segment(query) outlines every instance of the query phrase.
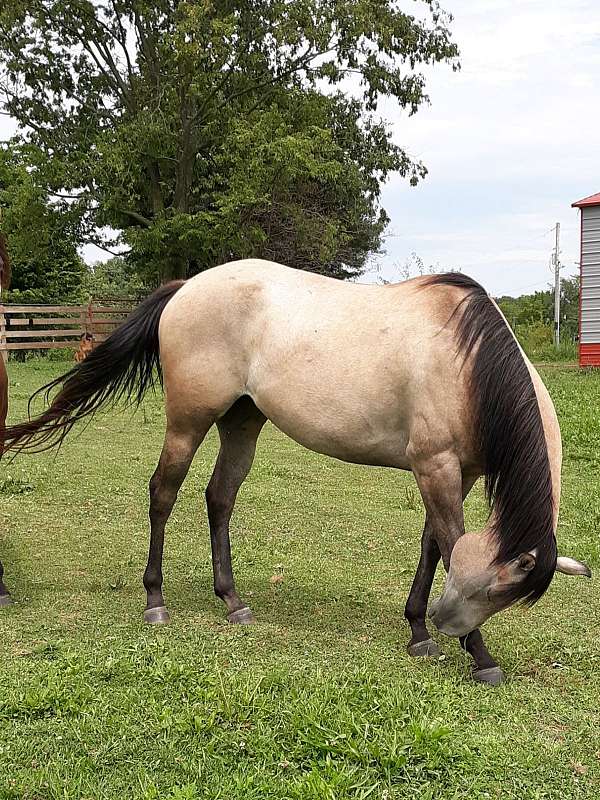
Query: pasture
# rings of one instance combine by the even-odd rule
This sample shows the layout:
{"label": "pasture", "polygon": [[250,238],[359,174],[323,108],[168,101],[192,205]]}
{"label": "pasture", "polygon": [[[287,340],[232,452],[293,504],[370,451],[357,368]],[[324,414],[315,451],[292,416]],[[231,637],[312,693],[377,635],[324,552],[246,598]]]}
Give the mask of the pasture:
{"label": "pasture", "polygon": [[[470,681],[470,659],[461,653],[457,643],[435,634],[445,653],[439,660],[412,660],[404,650],[410,634],[402,612],[416,564],[423,516],[420,498],[410,474],[343,464],[301,449],[268,424],[260,439],[253,471],[241,490],[232,524],[232,547],[238,587],[259,620],[254,627],[233,627],[224,622],[224,606],[213,596],[209,540],[203,494],[217,451],[217,434],[211,434],[196,458],[169,523],[165,551],[165,595],[173,621],[165,628],[149,628],[141,622],[145,598],[141,580],[147,549],[147,484],[160,451],[163,432],[162,397],[148,396],[138,413],[114,411],[99,415],[57,453],[21,457],[0,466],[0,552],[16,605],[0,612],[0,798],[105,798],[263,800],[455,799],[592,800],[600,795],[600,536],[600,374],[565,368],[541,370],[559,411],[565,451],[559,549],[589,563],[596,576],[592,581],[557,575],[547,595],[530,611],[515,609],[495,617],[483,628],[489,647],[507,674],[507,683],[494,690]],[[42,360],[10,364],[11,420],[22,419],[30,392],[68,367],[64,364]],[[466,502],[467,530],[482,526],[486,511],[479,485]]]}

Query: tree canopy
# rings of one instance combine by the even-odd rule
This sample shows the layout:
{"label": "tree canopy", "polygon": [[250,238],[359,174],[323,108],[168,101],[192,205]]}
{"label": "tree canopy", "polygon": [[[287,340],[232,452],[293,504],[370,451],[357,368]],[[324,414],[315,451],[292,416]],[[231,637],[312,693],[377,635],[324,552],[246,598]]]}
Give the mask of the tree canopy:
{"label": "tree canopy", "polygon": [[86,267],[77,252],[77,235],[78,215],[72,213],[67,205],[57,206],[49,202],[45,189],[38,183],[36,174],[28,170],[18,152],[0,148],[0,205],[2,209],[2,230],[8,237],[12,272],[10,299],[17,302],[55,302],[76,298]]}
{"label": "tree canopy", "polygon": [[457,68],[457,52],[448,28],[450,19],[433,0],[419,0],[412,15],[388,0],[242,0],[187,0],[13,0],[0,10],[0,103],[20,123],[37,179],[57,196],[71,195],[71,211],[81,214],[81,236],[92,242],[107,225],[129,249],[128,259],[149,279],[183,277],[232,257],[261,256],[342,277],[360,274],[370,253],[379,250],[387,218],[379,203],[381,183],[393,171],[415,183],[426,171],[392,140],[391,132],[375,116],[381,99],[390,98],[411,115],[427,100],[422,66],[444,61]]}

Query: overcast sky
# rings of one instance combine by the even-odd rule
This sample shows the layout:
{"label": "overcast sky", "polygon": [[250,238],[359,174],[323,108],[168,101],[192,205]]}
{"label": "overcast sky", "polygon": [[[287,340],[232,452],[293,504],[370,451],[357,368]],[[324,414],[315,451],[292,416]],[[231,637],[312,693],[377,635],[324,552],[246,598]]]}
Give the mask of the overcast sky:
{"label": "overcast sky", "polygon": [[398,274],[395,264],[403,264],[414,250],[427,264],[460,269],[481,281],[493,294],[521,294],[543,288],[552,277],[548,265],[553,242],[552,225],[561,222],[563,275],[575,273],[579,256],[578,212],[570,207],[573,201],[600,191],[600,0],[484,0],[442,0],[442,6],[454,15],[452,30],[461,50],[461,73],[437,66],[429,80],[430,105],[408,120],[386,107],[386,116],[393,121],[394,138],[429,167],[429,176],[415,189],[399,179],[391,179],[382,198],[392,220],[381,272],[387,279]]}
{"label": "overcast sky", "polygon": [[[565,275],[576,273],[579,247],[577,211],[569,207],[573,201],[600,191],[600,0],[491,0],[442,0],[443,7],[454,15],[452,30],[461,52],[462,69],[458,74],[445,67],[435,67],[429,78],[430,105],[411,118],[403,118],[390,103],[382,108],[399,144],[427,165],[430,174],[416,189],[394,177],[385,188],[382,199],[391,219],[385,255],[379,259],[380,274],[387,279],[399,278],[398,265],[403,265],[414,251],[429,265],[460,269],[481,281],[494,294],[521,294],[543,288],[552,278],[548,264],[553,242],[552,225],[562,223],[562,259]],[[0,115],[0,139],[13,131],[10,121]],[[85,251],[86,260],[108,257],[96,248]],[[365,279],[374,281],[378,274],[372,271]]]}

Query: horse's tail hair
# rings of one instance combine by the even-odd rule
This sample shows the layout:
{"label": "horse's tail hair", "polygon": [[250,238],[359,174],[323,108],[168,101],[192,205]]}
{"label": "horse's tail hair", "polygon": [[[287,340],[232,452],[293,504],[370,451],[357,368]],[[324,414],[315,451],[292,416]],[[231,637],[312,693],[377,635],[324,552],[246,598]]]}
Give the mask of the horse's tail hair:
{"label": "horse's tail hair", "polygon": [[[40,452],[59,445],[77,422],[91,416],[103,406],[123,400],[128,404],[139,404],[147,390],[154,387],[157,379],[162,382],[158,334],[160,318],[167,304],[185,281],[174,281],[162,286],[140,303],[120,326],[91,352],[86,359],[61,376],[42,387],[30,397],[28,410],[36,396],[43,394],[48,407],[42,414],[26,422],[7,427],[4,432],[4,450]],[[50,402],[50,396],[57,387],[58,392]]]}

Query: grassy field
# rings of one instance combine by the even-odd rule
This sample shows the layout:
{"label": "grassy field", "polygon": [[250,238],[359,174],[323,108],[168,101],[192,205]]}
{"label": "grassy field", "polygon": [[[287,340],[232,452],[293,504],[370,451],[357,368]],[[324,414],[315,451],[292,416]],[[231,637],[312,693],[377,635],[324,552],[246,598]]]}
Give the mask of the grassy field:
{"label": "grassy field", "polygon": [[[453,641],[438,637],[445,655],[438,660],[414,660],[405,655],[408,628],[401,614],[416,563],[423,510],[411,475],[339,463],[303,450],[269,426],[262,435],[253,472],[240,493],[231,532],[238,586],[260,621],[250,629],[226,625],[222,605],[213,597],[208,532],[202,494],[216,455],[216,437],[211,435],[196,458],[168,527],[164,579],[173,624],[159,629],[144,626],[141,576],[146,556],[147,483],[159,453],[163,430],[162,399],[150,397],[138,414],[112,412],[98,417],[78,436],[68,440],[58,455],[26,456],[0,466],[0,554],[16,604],[0,613],[0,798],[144,798],[248,800],[267,798],[318,800],[351,798],[439,800],[493,798],[595,800],[600,794],[600,583],[558,575],[546,597],[531,611],[507,611],[486,625],[487,642],[508,676],[505,685],[493,690],[470,680],[470,662]],[[600,375],[570,369],[547,369],[544,374],[561,416],[566,455],[559,543],[562,551],[600,567]],[[27,396],[66,365],[36,361],[10,364],[12,419],[23,418]],[[466,505],[468,527],[475,530],[486,519],[481,490],[475,490]]]}

